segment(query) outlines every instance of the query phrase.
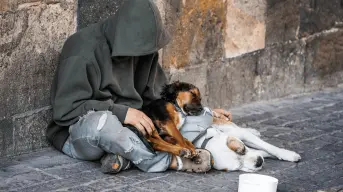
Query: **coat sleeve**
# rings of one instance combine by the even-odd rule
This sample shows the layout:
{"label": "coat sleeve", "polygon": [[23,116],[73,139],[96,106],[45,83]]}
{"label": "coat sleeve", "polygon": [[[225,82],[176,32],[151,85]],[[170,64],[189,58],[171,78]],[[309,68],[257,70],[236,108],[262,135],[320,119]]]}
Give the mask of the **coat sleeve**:
{"label": "coat sleeve", "polygon": [[155,53],[155,54],[149,76],[149,79],[147,85],[143,94],[143,98],[144,104],[145,105],[149,104],[151,101],[158,99],[161,99],[160,94],[162,90],[163,86],[165,86],[168,82],[167,78],[161,66],[158,61],[158,53]]}
{"label": "coat sleeve", "polygon": [[79,117],[91,110],[97,111],[106,110],[112,111],[113,114],[117,116],[122,123],[125,119],[128,107],[123,105],[115,104],[111,98],[104,100],[97,100],[93,99],[93,90],[97,88],[99,82],[97,72],[93,64],[82,57],[75,56],[63,60],[60,64],[55,77],[55,81],[53,85],[51,99],[52,99],[53,115],[53,120],[59,125],[64,126],[68,126],[78,121]]}

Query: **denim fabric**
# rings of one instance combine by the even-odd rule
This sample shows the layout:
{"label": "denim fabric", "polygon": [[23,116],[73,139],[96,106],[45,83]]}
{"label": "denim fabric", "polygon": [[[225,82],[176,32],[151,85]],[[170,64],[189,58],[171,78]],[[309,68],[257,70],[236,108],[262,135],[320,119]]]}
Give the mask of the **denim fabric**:
{"label": "denim fabric", "polygon": [[63,147],[62,151],[70,157],[82,160],[98,160],[106,153],[118,154],[135,164],[140,170],[147,172],[159,172],[167,170],[171,162],[172,156],[171,154],[163,152],[157,152],[155,154],[148,150],[144,144],[140,141],[139,137],[127,128],[122,126],[117,117],[108,111],[91,111],[87,114],[79,119],[80,120],[69,128],[70,135]]}

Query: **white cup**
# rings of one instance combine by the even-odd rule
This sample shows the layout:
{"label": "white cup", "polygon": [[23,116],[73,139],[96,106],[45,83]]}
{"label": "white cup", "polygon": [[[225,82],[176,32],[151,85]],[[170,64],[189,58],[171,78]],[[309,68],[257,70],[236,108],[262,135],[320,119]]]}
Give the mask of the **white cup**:
{"label": "white cup", "polygon": [[275,178],[270,176],[257,174],[241,174],[239,177],[239,183],[238,192],[275,192],[277,191],[278,179]]}

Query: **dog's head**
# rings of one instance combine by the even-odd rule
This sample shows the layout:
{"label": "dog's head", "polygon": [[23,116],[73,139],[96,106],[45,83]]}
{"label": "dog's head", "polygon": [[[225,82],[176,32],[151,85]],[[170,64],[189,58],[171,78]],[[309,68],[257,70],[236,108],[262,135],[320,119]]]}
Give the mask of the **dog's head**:
{"label": "dog's head", "polygon": [[165,85],[161,93],[161,96],[163,100],[170,102],[180,107],[183,112],[188,116],[195,116],[200,115],[203,110],[203,107],[201,103],[201,97],[199,89],[195,86],[191,84],[177,81],[170,84],[166,85]]}

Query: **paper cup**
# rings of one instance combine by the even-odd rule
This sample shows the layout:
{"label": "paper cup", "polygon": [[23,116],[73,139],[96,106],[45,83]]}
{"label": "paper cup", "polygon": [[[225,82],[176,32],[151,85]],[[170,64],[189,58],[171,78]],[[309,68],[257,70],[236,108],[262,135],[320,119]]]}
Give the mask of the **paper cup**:
{"label": "paper cup", "polygon": [[239,183],[238,192],[275,192],[277,191],[278,179],[275,178],[270,176],[257,174],[241,174],[239,177]]}

